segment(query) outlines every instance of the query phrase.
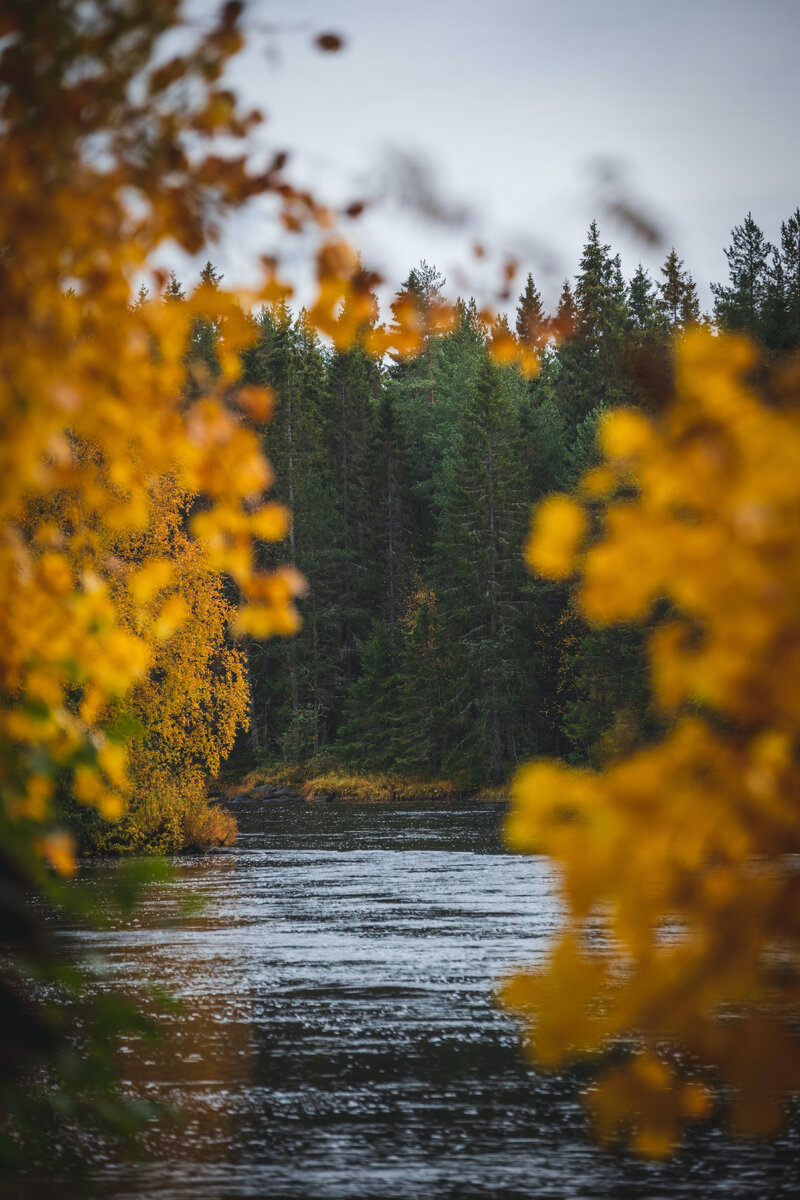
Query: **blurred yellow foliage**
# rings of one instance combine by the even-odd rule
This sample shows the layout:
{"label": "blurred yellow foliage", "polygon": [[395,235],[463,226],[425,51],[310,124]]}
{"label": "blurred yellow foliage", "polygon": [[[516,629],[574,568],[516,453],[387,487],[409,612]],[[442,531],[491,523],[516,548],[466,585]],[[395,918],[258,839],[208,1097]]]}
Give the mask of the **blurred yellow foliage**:
{"label": "blurred yellow foliage", "polygon": [[555,579],[560,579],[569,576],[573,570],[575,557],[586,530],[586,517],[582,506],[568,496],[558,495],[548,498],[539,505],[535,514],[535,522],[525,549],[526,561],[532,569]]}
{"label": "blurred yellow foliage", "polygon": [[[318,231],[318,294],[308,320],[342,347],[361,337],[374,316],[368,282],[353,250],[334,233],[331,211],[286,179],[282,152],[263,170],[250,168],[247,138],[262,114],[245,111],[219,80],[242,44],[242,3],[226,2],[206,31],[182,27],[183,52],[165,60],[163,35],[182,26],[180,0],[36,0],[4,0],[0,9],[0,424],[0,564],[5,586],[0,621],[0,784],[4,814],[60,873],[72,872],[68,843],[50,834],[53,799],[62,787],[109,818],[121,812],[129,783],[109,720],[129,701],[145,718],[154,764],[213,770],[245,711],[246,685],[240,655],[224,645],[227,626],[261,637],[294,632],[299,621],[292,602],[303,585],[296,571],[261,572],[256,565],[254,542],[284,537],[289,515],[265,497],[273,476],[251,421],[267,420],[274,404],[270,390],[239,386],[243,351],[256,335],[251,309],[292,295],[275,258],[264,256],[262,283],[245,296],[203,284],[180,303],[163,301],[165,274],[153,264],[168,244],[193,256],[218,236],[223,219],[255,196],[270,196],[284,229]],[[186,352],[197,320],[214,321],[220,374],[186,393]],[[378,336],[380,353],[408,337],[403,323]],[[241,602],[236,613],[223,598],[221,576],[231,577]],[[190,522],[191,537],[177,532],[177,515]],[[166,494],[166,530],[158,526]],[[134,774],[142,778],[141,749]]]}
{"label": "blurred yellow foliage", "polygon": [[568,926],[545,967],[509,981],[504,999],[525,1018],[530,1054],[549,1067],[577,1054],[602,1054],[624,1038],[632,1048],[627,1061],[604,1072],[588,1096],[601,1139],[625,1135],[642,1154],[659,1157],[671,1152],[684,1121],[706,1117],[721,1086],[728,1090],[734,1129],[764,1136],[778,1128],[784,1095],[800,1090],[800,1045],[795,1030],[800,1004],[800,740],[800,369],[785,363],[769,380],[748,341],[697,329],[677,344],[677,395],[661,416],[619,410],[603,417],[599,440],[605,459],[583,484],[595,512],[596,532],[580,554],[580,541],[591,526],[573,498],[552,497],[540,507],[528,551],[528,564],[554,579],[578,571],[579,604],[587,618],[602,625],[645,618],[660,603],[649,651],[653,694],[671,725],[662,739],[594,774],[540,761],[518,772],[506,834],[513,849],[554,856],[562,881]]}

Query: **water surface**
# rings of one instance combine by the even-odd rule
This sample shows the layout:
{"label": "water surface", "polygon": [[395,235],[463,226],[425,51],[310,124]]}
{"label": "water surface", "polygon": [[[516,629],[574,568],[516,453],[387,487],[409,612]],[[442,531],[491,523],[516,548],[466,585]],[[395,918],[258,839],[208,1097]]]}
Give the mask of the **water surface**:
{"label": "water surface", "polygon": [[[738,1144],[715,1128],[699,1130],[676,1160],[662,1167],[598,1151],[588,1137],[575,1074],[537,1075],[520,1057],[517,1026],[493,1002],[493,988],[511,968],[540,959],[560,922],[553,871],[545,860],[509,855],[500,846],[500,806],[397,807],[288,803],[241,807],[241,839],[233,852],[176,860],[173,881],[154,886],[133,922],[113,932],[78,934],[82,950],[102,952],[110,962],[109,980],[139,989],[147,979],[167,987],[182,1002],[182,1016],[168,1019],[168,1042],[156,1052],[129,1045],[124,1060],[129,1087],[183,1108],[185,1128],[157,1127],[149,1137],[152,1166],[121,1169],[99,1151],[86,1196],[122,1200],[259,1197],[351,1200],[447,1197],[627,1198],[784,1197],[800,1195],[799,1136],[791,1133],[772,1146]],[[204,910],[187,921],[175,922],[175,901],[192,892],[204,897]],[[95,864],[98,878],[116,866]],[[54,1200],[62,1191],[56,1182],[46,1193]]]}

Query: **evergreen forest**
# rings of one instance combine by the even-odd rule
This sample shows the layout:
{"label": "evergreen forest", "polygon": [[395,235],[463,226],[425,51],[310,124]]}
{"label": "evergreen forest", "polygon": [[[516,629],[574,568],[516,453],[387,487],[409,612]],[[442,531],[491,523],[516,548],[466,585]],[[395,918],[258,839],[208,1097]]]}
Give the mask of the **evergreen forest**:
{"label": "evergreen forest", "polygon": [[[424,334],[422,354],[376,361],[356,346],[340,352],[322,344],[303,314],[278,301],[257,314],[258,339],[246,353],[245,381],[273,389],[278,405],[262,439],[275,473],[275,493],[293,515],[288,541],[261,548],[267,567],[289,561],[307,580],[300,631],[294,638],[246,641],[250,696],[249,729],[238,736],[237,760],[451,780],[459,789],[501,784],[526,757],[549,756],[595,765],[656,735],[660,718],[649,698],[643,650],[647,630],[638,627],[591,628],[571,600],[570,584],[531,577],[522,560],[532,506],[548,492],[570,490],[594,460],[597,417],[614,405],[655,411],[671,390],[671,340],[692,323],[745,332],[775,356],[800,344],[800,216],[798,209],[782,224],[776,246],[770,244],[750,214],[731,233],[728,280],[712,286],[714,312],[703,315],[690,271],[672,248],[655,279],[640,265],[627,281],[620,260],[592,222],[575,276],[564,281],[556,312],[547,313],[531,274],[510,315],[488,328],[474,300],[458,300],[456,326],[442,331],[436,320],[446,280],[424,261],[411,270],[392,306],[415,306]],[[503,337],[505,319],[542,367],[532,380],[491,352],[493,340]],[[214,372],[218,329],[213,320],[197,322],[190,358]],[[180,300],[182,288],[173,278],[171,296]],[[210,263],[203,281],[218,281]]]}

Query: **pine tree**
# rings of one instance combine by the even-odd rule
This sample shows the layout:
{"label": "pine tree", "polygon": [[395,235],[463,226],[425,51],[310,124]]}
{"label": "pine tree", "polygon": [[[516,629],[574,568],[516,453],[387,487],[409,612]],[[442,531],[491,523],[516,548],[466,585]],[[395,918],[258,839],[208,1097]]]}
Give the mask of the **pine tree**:
{"label": "pine tree", "polygon": [[163,292],[163,299],[166,301],[180,301],[185,299],[185,292],[174,271],[170,271],[167,282]]}
{"label": "pine tree", "polygon": [[377,404],[376,421],[376,440],[380,455],[379,497],[381,560],[385,565],[384,586],[384,613],[392,642],[395,642],[398,622],[405,600],[410,591],[417,566],[414,550],[416,539],[413,524],[412,507],[401,430],[396,409],[396,393],[391,385],[384,385]]}
{"label": "pine tree", "polygon": [[[618,257],[612,258],[609,246],[601,242],[597,223],[593,220],[582,255],[574,293],[574,334],[560,345],[557,352],[557,367],[552,374],[551,393],[564,415],[567,428],[576,426],[592,410],[624,401],[627,397],[621,378],[621,361],[626,329],[630,320],[627,307],[626,292]],[[565,285],[560,308],[568,309],[573,295]]]}
{"label": "pine tree", "polygon": [[605,363],[610,361],[609,354],[625,328],[625,291],[622,279],[619,257],[611,258],[609,246],[601,243],[597,222],[592,220],[580,264],[580,273],[576,276],[575,299],[577,311],[577,337],[592,348]]}
{"label": "pine tree", "polygon": [[554,332],[559,339],[566,338],[574,332],[577,321],[577,309],[572,288],[568,278],[563,283],[556,314],[552,327]]}
{"label": "pine tree", "polygon": [[511,372],[492,366],[484,350],[474,384],[463,396],[459,419],[443,471],[437,544],[437,591],[443,622],[456,652],[455,672],[461,690],[453,699],[457,720],[452,744],[476,772],[499,782],[505,765],[516,758],[516,680],[522,659],[519,641],[519,596],[521,548],[527,521],[527,507],[522,501],[517,410],[506,383]]}
{"label": "pine tree", "polygon": [[[343,648],[344,606],[339,593],[343,571],[347,569],[348,554],[340,507],[340,499],[332,482],[320,471],[310,473],[303,483],[303,509],[295,515],[298,545],[298,564],[308,583],[307,594],[299,604],[304,626],[296,637],[300,707],[310,707],[313,713],[313,751],[317,752],[330,742],[338,726],[347,685]],[[280,668],[284,692],[286,688],[286,668]],[[274,697],[268,714],[272,717],[277,707]],[[288,717],[284,707],[281,724],[286,725]]]}
{"label": "pine tree", "polygon": [[561,478],[566,450],[566,421],[564,413],[554,394],[553,378],[558,376],[558,360],[547,360],[536,380],[537,390],[529,389],[529,400],[520,404],[520,461],[523,468],[523,502],[530,504],[558,486]]}
{"label": "pine tree", "polygon": [[772,249],[749,212],[743,224],[733,228],[731,244],[725,251],[729,269],[729,285],[712,284],[712,292],[715,298],[715,317],[725,329],[744,331],[759,340],[763,335],[763,309],[766,296],[769,257]]}
{"label": "pine tree", "polygon": [[341,607],[343,676],[346,686],[354,681],[358,672],[358,644],[366,638],[371,616],[378,608],[381,591],[379,496],[380,484],[380,456],[376,439],[375,410],[381,385],[380,368],[358,348],[343,354],[334,354],[329,363],[326,404],[327,457],[332,469],[334,487],[337,494],[343,539],[339,592]]}
{"label": "pine tree", "polygon": [[658,282],[658,307],[668,329],[673,332],[694,324],[699,320],[700,311],[695,282],[672,247],[661,269],[663,280]]}
{"label": "pine tree", "polygon": [[518,338],[523,345],[541,354],[547,343],[550,331],[549,322],[542,305],[541,296],[534,283],[532,274],[528,273],[525,288],[520,296],[517,306],[515,327]]}
{"label": "pine tree", "polygon": [[[219,366],[216,347],[221,330],[219,320],[211,317],[202,317],[193,322],[188,359],[192,366],[191,372],[192,390],[193,394],[201,394],[210,380],[219,375]],[[209,260],[200,273],[200,283],[214,292],[218,289],[223,278]]]}
{"label": "pine tree", "polygon": [[[458,324],[450,333],[437,333],[425,315],[440,301],[441,276],[424,263],[410,273],[398,300],[416,305],[425,338],[421,356],[380,369],[359,350],[324,351],[303,320],[278,303],[261,313],[258,345],[248,353],[248,380],[273,386],[279,406],[267,434],[278,494],[294,511],[287,556],[309,579],[309,594],[299,603],[305,626],[291,643],[250,644],[254,735],[261,747],[294,757],[328,748],[356,768],[500,779],[520,755],[555,751],[583,761],[613,724],[619,700],[626,729],[645,728],[642,701],[598,682],[591,663],[631,659],[624,629],[600,640],[570,611],[568,587],[524,576],[520,557],[531,504],[554,489],[569,487],[595,458],[597,414],[615,403],[646,404],[648,394],[631,367],[632,356],[664,353],[669,330],[688,323],[697,308],[695,284],[673,250],[657,288],[641,265],[626,287],[621,266],[592,223],[573,290],[566,280],[552,329],[572,328],[572,337],[543,342],[542,370],[534,382],[490,362],[486,351],[499,330],[486,331],[474,301],[458,303]],[[516,312],[517,331],[539,334],[545,318],[532,277],[528,277]]]}
{"label": "pine tree", "polygon": [[357,769],[372,771],[385,771],[394,764],[394,727],[400,707],[396,653],[383,620],[377,617],[371,623],[367,638],[360,648],[360,672],[349,688],[344,703],[342,719],[337,738],[337,749],[345,761]]}
{"label": "pine tree", "polygon": [[789,329],[787,283],[781,252],[775,246],[768,269],[761,318],[763,344],[770,349],[781,351],[790,348],[791,342]]}
{"label": "pine tree", "polygon": [[415,359],[404,362],[410,368],[414,362],[420,369],[415,373],[418,385],[424,381],[428,403],[433,405],[435,401],[434,348],[438,337],[433,318],[436,307],[442,302],[445,279],[435,267],[422,260],[416,268],[412,269],[396,298],[393,307],[410,304],[415,308],[422,339],[422,349]]}
{"label": "pine tree", "polygon": [[786,348],[794,348],[800,346],[800,207],[781,226],[781,237],[780,256],[784,286],[785,331],[781,340]]}
{"label": "pine tree", "polygon": [[217,290],[225,277],[219,273],[210,260],[207,260],[200,273],[200,280],[203,285],[209,286]]}
{"label": "pine tree", "polygon": [[431,319],[432,309],[441,302],[444,280],[437,270],[423,261],[409,275],[392,304],[395,311],[402,305],[412,304],[416,312],[422,336],[421,353],[412,359],[396,358],[389,371],[392,413],[398,436],[397,447],[405,474],[413,481],[408,498],[412,506],[411,519],[414,529],[412,544],[430,547],[435,524],[433,509],[435,482],[440,472],[449,421],[447,412],[442,412],[443,399],[440,392],[442,351],[447,336],[434,328]]}
{"label": "pine tree", "polygon": [[455,687],[453,660],[454,652],[441,618],[437,597],[432,590],[420,586],[410,597],[404,620],[399,675],[399,710],[397,716],[393,751],[395,768],[403,772],[431,776],[439,775],[450,755],[454,736],[454,715],[451,710]]}
{"label": "pine tree", "polygon": [[659,326],[659,312],[656,288],[646,270],[640,262],[628,286],[628,304],[633,331],[644,332],[651,332]]}
{"label": "pine tree", "polygon": [[779,352],[787,351],[800,345],[800,208],[781,224],[780,246],[772,247],[771,261],[767,267],[763,298],[760,315],[760,334],[764,345],[771,350]]}

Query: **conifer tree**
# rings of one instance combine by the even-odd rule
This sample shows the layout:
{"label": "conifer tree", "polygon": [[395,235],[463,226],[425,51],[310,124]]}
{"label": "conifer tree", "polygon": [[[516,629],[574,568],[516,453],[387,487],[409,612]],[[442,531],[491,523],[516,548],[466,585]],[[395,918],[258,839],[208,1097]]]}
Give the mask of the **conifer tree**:
{"label": "conifer tree", "polygon": [[343,353],[335,353],[329,362],[326,405],[327,452],[337,496],[343,538],[339,587],[342,626],[341,633],[343,679],[348,686],[358,675],[358,644],[366,638],[371,617],[378,604],[381,586],[379,510],[380,461],[374,421],[375,407],[380,388],[379,368],[359,348]]}
{"label": "conifer tree", "polygon": [[183,286],[178,280],[175,271],[170,271],[167,282],[163,292],[163,299],[166,301],[180,301],[185,299],[185,292]]}
{"label": "conifer tree", "polygon": [[342,721],[337,736],[337,749],[345,761],[362,770],[385,771],[394,764],[394,728],[400,708],[396,653],[391,641],[386,623],[378,616],[372,620],[367,638],[360,648],[360,671],[358,677],[351,683],[344,701]]}
{"label": "conifer tree", "polygon": [[453,703],[455,693],[454,650],[442,620],[437,597],[431,589],[420,587],[410,596],[404,619],[399,671],[400,701],[395,731],[394,766],[401,771],[434,777],[453,764],[452,751],[457,720]]}
{"label": "conifer tree", "polygon": [[768,268],[761,316],[762,338],[764,346],[777,351],[788,349],[791,345],[789,329],[787,283],[781,253],[777,247],[773,247],[771,259]]}
{"label": "conifer tree", "polygon": [[[629,321],[624,284],[618,258],[612,258],[609,246],[601,242],[597,222],[592,221],[582,255],[574,293],[574,334],[561,345],[558,354],[558,368],[553,377],[553,393],[569,425],[575,426],[592,410],[625,400],[625,392],[620,381],[620,361],[626,327]],[[573,293],[565,286],[559,311],[569,308]]]}
{"label": "conifer tree", "polygon": [[601,243],[597,222],[592,220],[581,258],[579,273],[576,277],[575,298],[578,319],[577,336],[607,363],[614,344],[622,334],[624,327],[625,303],[619,257],[612,258],[609,246]]}
{"label": "conifer tree", "polygon": [[394,644],[398,621],[416,569],[414,546],[418,539],[414,530],[406,464],[404,459],[402,434],[396,409],[396,392],[389,384],[381,389],[376,412],[376,439],[380,455],[379,496],[381,559],[385,565],[384,588],[385,593],[384,612],[392,642]]}
{"label": "conifer tree", "polygon": [[516,410],[504,384],[505,371],[492,365],[484,350],[475,382],[464,396],[454,437],[443,471],[437,553],[438,594],[443,619],[453,645],[458,647],[455,671],[462,692],[454,698],[460,724],[458,744],[477,772],[488,768],[492,779],[499,782],[505,764],[515,759],[515,695],[520,658],[519,617],[520,552],[526,521],[520,481],[519,429]]}
{"label": "conifer tree", "polygon": [[745,332],[760,340],[763,334],[763,308],[766,296],[769,257],[772,248],[749,212],[742,225],[733,227],[731,244],[725,251],[729,269],[728,285],[712,284],[717,321],[726,329]]}
{"label": "conifer tree", "polygon": [[436,269],[423,261],[410,272],[392,306],[396,314],[412,305],[421,334],[421,351],[413,358],[396,357],[390,369],[392,406],[400,436],[398,447],[407,476],[413,481],[409,495],[413,507],[412,518],[419,546],[431,546],[435,524],[433,510],[435,481],[440,472],[446,435],[447,417],[441,411],[440,364],[445,334],[436,330],[432,319],[436,306],[441,303],[444,279]]}
{"label": "conifer tree", "polygon": [[783,345],[787,348],[794,348],[800,345],[800,207],[781,225],[780,259],[783,279],[784,299],[784,333],[782,339]]}
{"label": "conifer tree", "polygon": [[549,335],[549,322],[542,305],[541,296],[533,281],[532,273],[528,273],[525,288],[519,298],[517,306],[515,327],[517,336],[523,345],[540,353],[545,349]]}
{"label": "conifer tree", "polygon": [[[202,317],[193,322],[188,359],[191,366],[190,375],[190,391],[200,395],[210,380],[219,375],[219,364],[216,351],[217,343],[221,329],[219,320],[211,317]],[[209,259],[200,273],[200,282],[212,291],[218,290],[223,279]]]}
{"label": "conifer tree", "polygon": [[577,320],[577,309],[572,288],[569,279],[565,279],[562,286],[554,324],[554,332],[562,339],[574,332]]}
{"label": "conifer tree", "polygon": [[639,263],[628,287],[628,304],[632,328],[639,332],[652,332],[659,325],[659,312],[656,289],[646,269]]}
{"label": "conifer tree", "polygon": [[668,329],[672,332],[685,328],[698,322],[700,313],[695,282],[672,247],[660,271],[664,279],[658,282],[658,307]]}

